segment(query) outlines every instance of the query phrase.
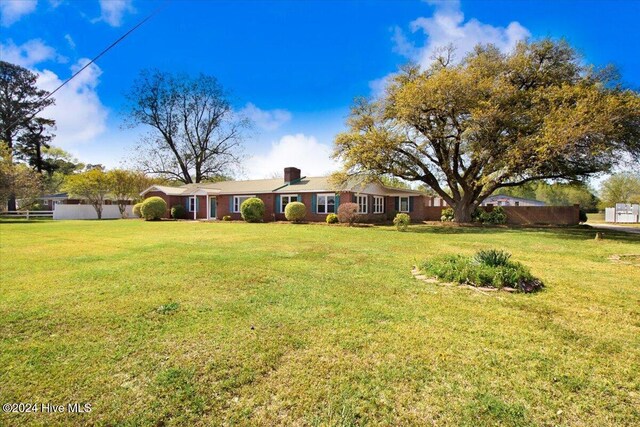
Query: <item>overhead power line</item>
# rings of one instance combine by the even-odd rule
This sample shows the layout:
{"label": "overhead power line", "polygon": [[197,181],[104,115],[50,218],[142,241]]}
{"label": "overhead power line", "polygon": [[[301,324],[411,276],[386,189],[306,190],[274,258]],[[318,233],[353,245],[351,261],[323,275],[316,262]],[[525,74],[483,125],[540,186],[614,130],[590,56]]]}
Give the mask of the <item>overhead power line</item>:
{"label": "overhead power line", "polygon": [[[71,76],[56,88],[38,101],[39,102],[45,101],[67,84],[84,70],[97,61],[101,57],[145,23],[162,10],[169,2],[169,0],[167,0],[142,20],[107,47]],[[23,119],[19,119],[8,125],[9,130],[20,122],[30,120],[44,108],[40,108],[29,116]]]}

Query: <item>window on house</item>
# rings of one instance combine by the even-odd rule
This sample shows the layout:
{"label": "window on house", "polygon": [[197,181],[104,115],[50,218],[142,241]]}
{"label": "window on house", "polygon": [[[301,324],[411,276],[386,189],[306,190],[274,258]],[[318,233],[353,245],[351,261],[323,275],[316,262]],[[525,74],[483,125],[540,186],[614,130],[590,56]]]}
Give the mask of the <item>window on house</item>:
{"label": "window on house", "polygon": [[359,195],[357,196],[356,197],[356,201],[358,205],[358,213],[360,214],[364,214],[368,213],[368,205],[367,207],[368,200],[368,196],[364,195]]}
{"label": "window on house", "polygon": [[246,200],[256,196],[251,195],[248,195],[244,196],[234,196],[233,209],[233,213],[239,213],[240,211],[241,204]]}
{"label": "window on house", "polygon": [[291,202],[297,202],[298,200],[298,196],[296,195],[282,195],[280,199],[281,209],[280,207],[280,212],[283,213],[285,212],[286,205]]}
{"label": "window on house", "polygon": [[409,197],[400,197],[399,200],[399,211],[402,212],[409,212]]}
{"label": "window on house", "polygon": [[319,194],[317,197],[317,213],[322,214],[335,213],[335,194]]}
{"label": "window on house", "polygon": [[189,200],[189,207],[188,211],[190,212],[194,212],[196,209],[196,198],[194,197],[190,197]]}
{"label": "window on house", "polygon": [[384,213],[384,197],[380,196],[374,196],[374,209],[373,213],[377,214],[382,213]]}

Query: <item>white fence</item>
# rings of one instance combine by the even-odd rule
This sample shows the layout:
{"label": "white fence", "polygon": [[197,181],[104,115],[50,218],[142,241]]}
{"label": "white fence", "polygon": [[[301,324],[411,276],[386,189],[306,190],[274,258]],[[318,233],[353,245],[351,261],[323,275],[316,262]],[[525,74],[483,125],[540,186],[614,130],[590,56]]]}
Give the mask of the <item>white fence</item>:
{"label": "white fence", "polygon": [[53,217],[53,211],[38,211],[20,210],[18,211],[10,211],[0,212],[0,216],[5,217],[23,217],[28,220],[35,217],[39,218],[48,217]]}
{"label": "white fence", "polygon": [[[93,206],[89,205],[78,205],[56,204],[53,213],[53,220],[83,220],[98,219],[97,214]],[[121,217],[118,205],[103,205],[102,215],[102,219],[117,219]],[[133,218],[133,206],[127,204],[125,212],[125,216],[128,218]]]}
{"label": "white fence", "polygon": [[626,204],[620,203],[616,204],[615,208],[605,208],[605,222],[626,223],[636,223],[640,222],[640,204]]}

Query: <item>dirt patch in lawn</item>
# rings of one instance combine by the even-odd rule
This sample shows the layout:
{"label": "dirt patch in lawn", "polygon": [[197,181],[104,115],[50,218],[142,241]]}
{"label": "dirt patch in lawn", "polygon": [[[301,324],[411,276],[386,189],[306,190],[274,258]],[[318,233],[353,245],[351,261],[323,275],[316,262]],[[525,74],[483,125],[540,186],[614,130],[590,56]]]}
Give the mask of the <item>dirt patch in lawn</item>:
{"label": "dirt patch in lawn", "polygon": [[632,265],[640,267],[640,254],[617,254],[609,257],[609,260],[613,262]]}

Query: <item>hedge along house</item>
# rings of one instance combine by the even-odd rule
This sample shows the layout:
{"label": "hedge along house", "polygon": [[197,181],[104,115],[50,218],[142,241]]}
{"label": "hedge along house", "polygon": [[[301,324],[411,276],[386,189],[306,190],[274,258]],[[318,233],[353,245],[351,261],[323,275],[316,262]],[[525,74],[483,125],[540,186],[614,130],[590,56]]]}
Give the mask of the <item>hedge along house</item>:
{"label": "hedge along house", "polygon": [[[296,201],[304,203],[307,208],[307,220],[316,222],[325,221],[328,214],[338,212],[339,204],[350,202],[357,203],[362,220],[366,222],[380,222],[391,218],[398,212],[407,212],[415,222],[426,219],[429,206],[437,206],[438,202],[419,191],[392,188],[376,183],[363,184],[358,182],[351,183],[338,190],[331,183],[329,177],[302,177],[300,169],[289,167],[284,169],[284,179],[270,179],[191,184],[176,187],[153,185],[140,194],[145,198],[156,196],[165,199],[168,207],[165,217],[170,217],[170,208],[176,205],[183,205],[186,211],[186,219],[220,219],[226,215],[235,220],[241,219],[240,208],[243,201],[252,197],[260,198],[265,204],[264,221],[273,221],[286,220],[284,211],[287,204]],[[440,208],[436,208],[439,217]]]}

